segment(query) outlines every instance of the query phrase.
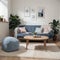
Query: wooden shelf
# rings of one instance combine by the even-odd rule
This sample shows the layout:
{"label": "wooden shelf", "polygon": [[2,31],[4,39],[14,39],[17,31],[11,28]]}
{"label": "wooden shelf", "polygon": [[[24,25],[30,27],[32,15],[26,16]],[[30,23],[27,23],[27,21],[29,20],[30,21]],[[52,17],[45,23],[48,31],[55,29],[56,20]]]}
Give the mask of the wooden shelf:
{"label": "wooden shelf", "polygon": [[1,23],[10,23],[8,22],[0,22]]}

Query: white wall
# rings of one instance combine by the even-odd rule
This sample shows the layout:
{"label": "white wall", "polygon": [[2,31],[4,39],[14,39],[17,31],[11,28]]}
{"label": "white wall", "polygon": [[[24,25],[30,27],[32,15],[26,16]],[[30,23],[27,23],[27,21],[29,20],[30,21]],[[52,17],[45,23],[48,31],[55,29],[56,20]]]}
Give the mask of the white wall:
{"label": "white wall", "polygon": [[2,23],[4,22],[0,22],[0,43],[7,35],[8,37],[9,31],[8,27],[9,28],[8,24],[10,23],[4,23],[6,22]]}
{"label": "white wall", "polygon": [[10,10],[12,10],[11,5],[11,0],[8,0],[8,15],[9,17],[12,11]]}
{"label": "white wall", "polygon": [[[48,23],[54,19],[58,19],[59,17],[59,0],[12,0],[12,12],[13,14],[17,14],[21,17],[19,18],[22,18],[22,23],[25,24],[33,25],[33,24],[37,25],[35,24],[40,25],[44,25],[42,24],[46,25],[44,24],[50,24]],[[36,19],[31,18],[31,16],[29,17],[25,17],[24,14],[24,8],[26,7],[30,8],[30,10],[34,9],[36,13]],[[37,16],[38,10],[40,7],[44,9],[44,17],[42,18],[38,18]]]}
{"label": "white wall", "polygon": [[[3,16],[8,22],[8,0],[0,0],[0,16]],[[0,23],[0,42],[1,42],[3,38],[4,40],[4,36],[5,38],[9,33],[9,23],[1,22]]]}
{"label": "white wall", "polygon": [[[59,8],[59,20],[60,18],[60,7]],[[60,2],[59,5],[60,6]]]}
{"label": "white wall", "polygon": [[8,0],[0,0],[0,16],[3,16],[7,21],[8,19]]}
{"label": "white wall", "polygon": [[11,10],[11,0],[0,0],[0,16],[3,16],[7,21],[8,19],[9,14],[10,16]]}

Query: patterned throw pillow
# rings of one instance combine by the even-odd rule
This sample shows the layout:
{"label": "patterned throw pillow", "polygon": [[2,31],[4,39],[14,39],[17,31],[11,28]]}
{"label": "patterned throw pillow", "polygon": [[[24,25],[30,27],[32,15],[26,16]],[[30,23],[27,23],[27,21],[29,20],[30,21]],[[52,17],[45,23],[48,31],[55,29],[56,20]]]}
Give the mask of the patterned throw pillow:
{"label": "patterned throw pillow", "polygon": [[25,33],[26,31],[25,27],[21,27],[18,29],[18,33],[21,32],[21,33]]}
{"label": "patterned throw pillow", "polygon": [[43,26],[44,32],[42,33],[48,33],[52,30],[50,26],[49,25],[45,25]]}

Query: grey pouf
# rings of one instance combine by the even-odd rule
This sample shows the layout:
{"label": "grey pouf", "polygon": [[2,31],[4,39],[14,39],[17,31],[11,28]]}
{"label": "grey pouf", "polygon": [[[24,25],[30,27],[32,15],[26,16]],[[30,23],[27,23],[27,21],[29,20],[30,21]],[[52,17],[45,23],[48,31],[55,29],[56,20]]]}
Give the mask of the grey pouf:
{"label": "grey pouf", "polygon": [[15,51],[19,49],[19,40],[13,37],[6,37],[2,42],[2,50],[7,51],[5,52],[10,52]]}

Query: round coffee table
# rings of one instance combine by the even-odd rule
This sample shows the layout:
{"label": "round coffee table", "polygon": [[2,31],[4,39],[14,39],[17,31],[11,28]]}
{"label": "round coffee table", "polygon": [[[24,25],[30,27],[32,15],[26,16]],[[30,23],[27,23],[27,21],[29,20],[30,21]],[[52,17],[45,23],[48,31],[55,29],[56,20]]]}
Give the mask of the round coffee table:
{"label": "round coffee table", "polygon": [[44,41],[44,47],[46,47],[46,41],[50,38],[47,36],[42,36],[38,37],[37,35],[37,37],[31,36],[24,36],[24,38],[26,41],[26,49],[27,49],[29,42],[29,40],[39,40]]}

